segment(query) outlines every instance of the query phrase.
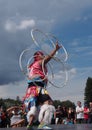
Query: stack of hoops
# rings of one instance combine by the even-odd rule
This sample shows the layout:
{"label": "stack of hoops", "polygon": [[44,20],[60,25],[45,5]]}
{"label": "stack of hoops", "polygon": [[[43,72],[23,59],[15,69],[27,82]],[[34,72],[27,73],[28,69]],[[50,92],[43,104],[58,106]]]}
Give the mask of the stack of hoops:
{"label": "stack of hoops", "polygon": [[[55,56],[53,56],[51,61],[47,64],[49,65],[47,66],[50,71],[48,71],[48,74],[45,74],[44,65],[44,61],[43,59],[42,66],[43,72],[45,76],[51,78],[48,78],[48,82],[49,82],[51,86],[53,86],[57,88],[61,88],[65,86],[66,86],[66,85],[68,81],[68,73],[67,69],[66,64],[68,58],[68,54],[64,46],[63,45],[53,34],[49,33],[45,33],[42,31],[38,29],[32,29],[31,32],[31,37],[35,46],[42,51],[45,55],[49,55],[49,51],[50,53],[52,49],[55,48],[55,44],[58,40],[58,42],[61,47],[58,52],[57,52]],[[31,48],[26,48],[28,49],[24,49],[21,53],[19,57],[19,65],[21,70],[26,77],[28,77],[29,73],[29,71],[28,67],[32,61],[34,57],[35,56],[30,56],[30,57],[27,62],[26,65],[26,67],[23,67],[22,60],[23,60],[23,56],[26,55],[26,52],[29,52],[33,49]]]}

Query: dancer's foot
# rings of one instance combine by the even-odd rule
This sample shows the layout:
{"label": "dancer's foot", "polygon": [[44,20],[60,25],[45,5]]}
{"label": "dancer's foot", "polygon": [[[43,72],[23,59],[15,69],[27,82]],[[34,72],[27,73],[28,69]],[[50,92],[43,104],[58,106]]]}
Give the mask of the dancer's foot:
{"label": "dancer's foot", "polygon": [[27,125],[27,130],[33,130],[33,127],[31,125]]}
{"label": "dancer's foot", "polygon": [[52,128],[48,126],[43,123],[41,123],[38,127],[38,129],[50,129],[51,130]]}
{"label": "dancer's foot", "polygon": [[43,129],[47,129],[52,130],[52,128],[48,126],[44,126]]}

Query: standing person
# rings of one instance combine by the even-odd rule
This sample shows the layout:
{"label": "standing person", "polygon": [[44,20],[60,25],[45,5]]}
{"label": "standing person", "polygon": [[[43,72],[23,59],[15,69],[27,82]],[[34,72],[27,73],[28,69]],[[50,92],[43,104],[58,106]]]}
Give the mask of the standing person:
{"label": "standing person", "polygon": [[88,123],[92,123],[92,102],[90,102],[89,105],[89,116]]}
{"label": "standing person", "polygon": [[1,120],[2,114],[2,106],[0,104],[0,129],[2,126],[2,118]]}
{"label": "standing person", "polygon": [[68,115],[68,111],[67,107],[63,106],[62,109],[63,114],[62,115],[62,120],[63,118],[62,122],[63,124],[67,124]]}
{"label": "standing person", "polygon": [[77,102],[76,113],[76,120],[78,124],[79,124],[83,123],[84,117],[84,108],[81,103],[80,101]]}
{"label": "standing person", "polygon": [[[52,100],[48,93],[46,89],[46,87],[48,80],[46,76],[45,75],[46,73],[47,75],[47,69],[46,65],[53,57],[56,53],[56,52],[62,47],[58,45],[58,42],[56,42],[56,45],[54,50],[49,54],[45,56],[43,53],[44,52],[38,51],[34,54],[34,60],[32,64],[27,68],[29,68],[28,83],[28,87],[24,100],[25,105],[28,109],[27,117],[28,123],[27,127],[28,129],[32,129],[32,125],[37,116],[37,106],[41,103],[42,105],[45,101],[45,96],[49,95],[48,96],[48,100]],[[44,67],[44,71],[43,73],[43,67]],[[44,62],[44,66],[43,65],[43,61]],[[46,72],[45,73],[44,75],[44,72]],[[46,99],[47,101],[47,98]]]}
{"label": "standing person", "polygon": [[3,108],[2,111],[2,116],[1,114],[2,123],[1,121],[2,127],[2,128],[6,128],[9,123],[9,119],[8,114],[5,108]]}
{"label": "standing person", "polygon": [[88,123],[89,115],[89,109],[87,104],[85,102],[84,107],[84,123]]}
{"label": "standing person", "polygon": [[62,122],[62,109],[60,105],[59,104],[55,112],[56,115],[55,124],[61,124]]}
{"label": "standing person", "polygon": [[70,119],[70,120],[74,125],[75,121],[75,112],[73,108],[71,107],[69,107],[68,114],[68,119]]}

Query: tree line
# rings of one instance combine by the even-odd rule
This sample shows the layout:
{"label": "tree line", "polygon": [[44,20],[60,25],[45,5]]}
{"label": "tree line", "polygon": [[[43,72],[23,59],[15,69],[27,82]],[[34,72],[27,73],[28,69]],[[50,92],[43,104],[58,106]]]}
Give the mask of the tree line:
{"label": "tree line", "polygon": [[[92,78],[91,77],[87,77],[89,78],[87,79],[84,91],[84,103],[90,104],[88,103],[91,102],[92,102]],[[9,107],[18,105],[18,106],[22,105],[22,101],[20,99],[18,95],[16,98],[17,99],[13,99],[7,98],[9,99],[2,99],[1,97],[0,102],[0,106],[2,106],[6,109]],[[66,101],[54,100],[54,106],[57,108],[58,105],[68,107],[69,108],[70,107],[75,108],[75,103],[71,102],[73,101],[68,100]]]}

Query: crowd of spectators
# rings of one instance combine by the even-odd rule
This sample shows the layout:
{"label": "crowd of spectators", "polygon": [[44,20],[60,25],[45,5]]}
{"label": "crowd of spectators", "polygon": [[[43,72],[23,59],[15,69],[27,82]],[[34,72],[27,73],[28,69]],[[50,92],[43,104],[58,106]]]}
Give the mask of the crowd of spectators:
{"label": "crowd of spectators", "polygon": [[[72,107],[67,108],[64,106],[57,105],[59,106],[56,109],[52,119],[52,124],[57,124],[55,125],[62,124],[75,124],[88,123],[92,123],[92,102],[91,102],[88,104],[84,104],[84,105],[83,107],[80,101],[78,101],[77,104],[76,108],[72,108]],[[22,105],[22,107],[16,106],[11,107],[6,110],[1,106],[0,109],[0,128],[11,127],[20,127],[27,126],[26,114],[25,107],[24,109]]]}
{"label": "crowd of spectators", "polygon": [[14,106],[12,107],[11,107],[6,110],[3,109],[3,107],[0,107],[0,128],[10,127],[14,128],[15,127],[20,127],[28,125],[27,124],[26,117],[26,113],[24,109],[23,108],[23,107],[18,106]]}
{"label": "crowd of spectators", "polygon": [[91,102],[88,104],[85,103],[83,107],[80,101],[78,101],[77,104],[76,108],[74,109],[71,107],[68,108],[59,106],[58,107],[56,110],[55,124],[75,124],[88,123],[92,123],[92,102]]}

